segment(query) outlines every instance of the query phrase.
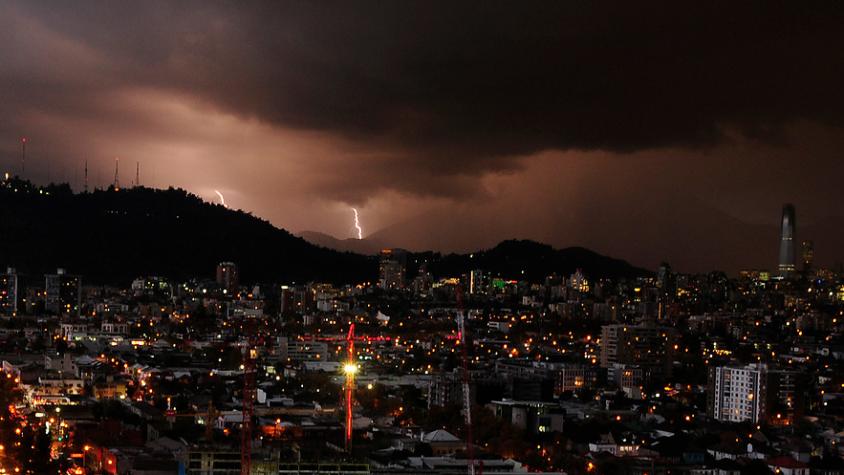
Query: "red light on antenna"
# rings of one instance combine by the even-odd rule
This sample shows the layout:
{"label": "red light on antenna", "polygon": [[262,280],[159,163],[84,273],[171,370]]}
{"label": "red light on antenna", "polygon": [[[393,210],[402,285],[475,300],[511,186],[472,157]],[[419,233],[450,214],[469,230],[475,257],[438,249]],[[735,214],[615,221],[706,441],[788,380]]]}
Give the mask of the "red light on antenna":
{"label": "red light on antenna", "polygon": [[25,137],[21,137],[21,141],[22,143],[26,143],[27,142],[27,138]]}

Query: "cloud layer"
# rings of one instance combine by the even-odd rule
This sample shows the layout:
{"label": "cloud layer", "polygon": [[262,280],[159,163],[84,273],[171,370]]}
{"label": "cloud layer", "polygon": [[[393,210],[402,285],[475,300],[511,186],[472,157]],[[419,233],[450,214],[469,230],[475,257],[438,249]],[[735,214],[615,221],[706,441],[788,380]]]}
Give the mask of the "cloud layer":
{"label": "cloud layer", "polygon": [[[0,98],[5,115],[0,124],[0,162],[6,169],[18,167],[17,137],[31,136],[29,173],[39,181],[64,179],[80,184],[82,163],[88,159],[98,184],[110,182],[115,155],[129,164],[141,162],[144,183],[185,186],[211,198],[214,188],[226,192],[233,204],[271,218],[279,225],[347,233],[348,205],[361,206],[373,229],[444,203],[499,202],[504,189],[525,201],[534,183],[543,183],[534,156],[557,152],[564,157],[603,155],[611,162],[575,160],[555,172],[589,181],[576,186],[591,190],[602,185],[620,161],[640,161],[642,154],[687,162],[651,171],[667,182],[686,179],[724,189],[723,194],[708,194],[706,186],[692,186],[665,209],[702,199],[724,210],[743,191],[782,187],[789,177],[774,176],[765,181],[751,171],[769,165],[761,151],[785,150],[783,161],[797,164],[812,135],[839,136],[844,108],[843,7],[833,2],[711,2],[681,5],[674,2],[254,2],[39,3],[11,1],[0,5]],[[832,149],[814,150],[815,173],[798,171],[803,180],[821,179],[839,161]],[[532,236],[545,235],[555,226],[524,223]],[[727,162],[718,158],[739,143],[746,153]],[[618,167],[641,181],[643,171],[634,164]],[[577,221],[590,226],[599,221],[583,211]],[[648,191],[630,187],[629,200],[640,199]],[[735,168],[736,174],[720,174],[724,166]],[[689,177],[681,173],[686,168],[700,171]],[[596,196],[597,208],[611,205]],[[549,192],[547,207],[559,196]],[[749,210],[742,219],[759,218]]]}

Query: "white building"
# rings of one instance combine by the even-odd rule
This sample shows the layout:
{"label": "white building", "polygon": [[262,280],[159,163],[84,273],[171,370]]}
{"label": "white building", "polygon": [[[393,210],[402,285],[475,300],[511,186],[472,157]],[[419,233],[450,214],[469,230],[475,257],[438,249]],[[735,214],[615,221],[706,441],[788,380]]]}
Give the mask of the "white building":
{"label": "white building", "polygon": [[738,422],[749,421],[754,424],[761,422],[764,418],[765,408],[766,370],[765,366],[760,364],[741,367],[716,367],[710,369],[708,395],[708,408],[710,416],[717,420],[727,422]]}

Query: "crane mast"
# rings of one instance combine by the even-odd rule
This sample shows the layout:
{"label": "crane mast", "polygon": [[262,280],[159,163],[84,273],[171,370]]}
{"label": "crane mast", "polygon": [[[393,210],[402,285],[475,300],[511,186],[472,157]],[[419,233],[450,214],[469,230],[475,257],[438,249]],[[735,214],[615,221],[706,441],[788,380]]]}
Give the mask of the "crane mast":
{"label": "crane mast", "polygon": [[352,446],[353,400],[353,394],[355,383],[355,375],[357,371],[357,366],[355,362],[354,337],[354,323],[351,323],[347,337],[347,361],[344,366],[345,380],[345,447],[346,453],[351,453]]}
{"label": "crane mast", "polygon": [[468,475],[476,475],[473,440],[471,401],[470,382],[467,342],[466,334],[467,334],[463,303],[463,297],[461,285],[459,283],[456,290],[457,308],[457,312],[458,340],[461,347],[462,379],[462,388],[463,408],[466,430],[466,450],[468,471]]}
{"label": "crane mast", "polygon": [[241,475],[250,475],[251,471],[252,443],[252,421],[254,410],[255,384],[255,360],[257,356],[257,352],[255,348],[254,328],[248,322],[244,321],[244,329],[247,336],[247,342],[243,354],[244,358],[243,365],[244,369],[243,377],[242,410],[241,443]]}

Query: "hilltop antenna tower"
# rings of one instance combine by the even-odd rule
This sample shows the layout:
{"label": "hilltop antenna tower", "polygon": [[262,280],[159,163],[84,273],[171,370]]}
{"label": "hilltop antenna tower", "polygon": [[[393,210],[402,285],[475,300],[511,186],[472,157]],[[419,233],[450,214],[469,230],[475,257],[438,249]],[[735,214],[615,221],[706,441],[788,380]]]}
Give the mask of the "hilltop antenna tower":
{"label": "hilltop antenna tower", "polygon": [[26,136],[22,137],[21,138],[21,175],[22,177],[25,172],[25,168],[26,150],[26,145],[28,140]]}
{"label": "hilltop antenna tower", "polygon": [[87,160],[85,160],[84,165],[84,192],[87,193],[88,191],[88,164]]}
{"label": "hilltop antenna tower", "polygon": [[136,162],[136,171],[135,182],[134,186],[136,187],[140,186],[139,175],[139,162]]}
{"label": "hilltop antenna tower", "polygon": [[119,158],[115,158],[115,171],[114,176],[113,187],[115,191],[119,191],[120,190],[119,179]]}

